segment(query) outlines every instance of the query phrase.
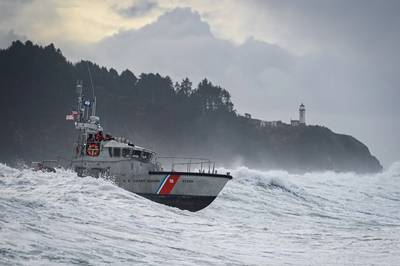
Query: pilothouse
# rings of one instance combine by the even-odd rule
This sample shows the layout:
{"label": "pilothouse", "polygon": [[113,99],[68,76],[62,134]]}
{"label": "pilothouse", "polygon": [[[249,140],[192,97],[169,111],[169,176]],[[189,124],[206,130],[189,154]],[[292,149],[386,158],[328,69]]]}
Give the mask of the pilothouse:
{"label": "pilothouse", "polygon": [[[96,99],[93,94],[92,102],[83,98],[83,88],[82,83],[78,82],[76,87],[77,97],[77,110],[68,115],[65,119],[74,121],[78,133],[72,161],[72,166],[79,176],[105,177],[110,178],[120,187],[156,202],[191,211],[198,211],[209,205],[218,195],[225,185],[232,177],[229,173],[223,174],[218,174],[215,168],[215,163],[207,159],[195,158],[160,157],[156,152],[136,145],[126,138],[116,137],[104,132],[103,128],[100,123],[100,119],[96,114]],[[172,161],[170,169],[165,170],[159,161],[163,159],[168,159]]]}

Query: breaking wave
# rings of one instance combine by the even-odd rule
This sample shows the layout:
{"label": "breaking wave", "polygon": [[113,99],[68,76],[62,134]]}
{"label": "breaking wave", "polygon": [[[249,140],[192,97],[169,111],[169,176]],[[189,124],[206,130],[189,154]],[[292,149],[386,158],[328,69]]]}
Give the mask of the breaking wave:
{"label": "breaking wave", "polygon": [[[367,264],[382,265],[396,265],[400,259],[400,163],[395,163],[385,172],[373,175],[362,175],[327,172],[296,175],[281,171],[262,171],[241,167],[230,171],[234,178],[228,183],[219,196],[209,207],[195,214],[155,203],[124,190],[106,180],[90,178],[79,178],[71,170],[57,169],[56,173],[34,172],[28,169],[19,170],[0,164],[0,265],[31,264],[82,264],[86,265],[121,264],[222,265],[268,265],[272,264],[309,265],[363,265]],[[228,170],[219,168],[220,173]]]}

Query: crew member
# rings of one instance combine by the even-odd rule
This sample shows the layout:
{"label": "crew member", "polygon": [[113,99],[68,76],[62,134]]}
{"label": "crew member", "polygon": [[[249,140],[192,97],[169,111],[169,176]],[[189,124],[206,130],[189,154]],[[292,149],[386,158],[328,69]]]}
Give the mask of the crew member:
{"label": "crew member", "polygon": [[98,142],[100,142],[104,140],[103,134],[102,131],[99,131],[95,136],[95,140]]}

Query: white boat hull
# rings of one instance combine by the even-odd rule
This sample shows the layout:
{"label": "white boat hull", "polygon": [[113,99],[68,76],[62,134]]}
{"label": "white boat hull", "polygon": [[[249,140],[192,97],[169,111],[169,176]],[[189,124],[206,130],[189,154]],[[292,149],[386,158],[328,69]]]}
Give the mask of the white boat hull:
{"label": "white boat hull", "polygon": [[157,171],[152,171],[150,165],[142,163],[131,166],[132,163],[136,164],[138,162],[132,160],[108,162],[101,162],[93,160],[75,160],[73,165],[78,174],[82,176],[88,175],[97,177],[102,176],[111,176],[116,185],[122,188],[156,202],[170,206],[191,211],[198,211],[204,208],[213,202],[225,185],[232,177],[229,175],[192,172],[179,172]]}

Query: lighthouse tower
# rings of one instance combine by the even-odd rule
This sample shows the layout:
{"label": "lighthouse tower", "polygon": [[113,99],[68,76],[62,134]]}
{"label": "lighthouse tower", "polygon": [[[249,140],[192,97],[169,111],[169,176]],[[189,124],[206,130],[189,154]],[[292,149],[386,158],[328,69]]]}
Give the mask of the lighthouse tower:
{"label": "lighthouse tower", "polygon": [[304,125],[306,124],[305,117],[305,107],[303,103],[302,102],[299,108],[299,121],[300,125]]}

